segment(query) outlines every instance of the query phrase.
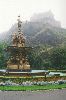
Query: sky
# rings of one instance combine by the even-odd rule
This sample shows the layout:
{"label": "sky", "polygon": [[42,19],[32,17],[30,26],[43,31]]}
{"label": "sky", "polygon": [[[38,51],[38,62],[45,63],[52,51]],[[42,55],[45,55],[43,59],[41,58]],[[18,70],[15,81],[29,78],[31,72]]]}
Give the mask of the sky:
{"label": "sky", "polygon": [[7,31],[17,22],[17,18],[19,14],[21,16],[21,20],[25,21],[26,20],[30,20],[30,18],[33,14],[37,13],[46,12],[50,10],[52,11],[55,17],[55,19],[61,22],[62,27],[66,28],[66,12],[65,14],[66,6],[66,0],[0,0],[0,33]]}

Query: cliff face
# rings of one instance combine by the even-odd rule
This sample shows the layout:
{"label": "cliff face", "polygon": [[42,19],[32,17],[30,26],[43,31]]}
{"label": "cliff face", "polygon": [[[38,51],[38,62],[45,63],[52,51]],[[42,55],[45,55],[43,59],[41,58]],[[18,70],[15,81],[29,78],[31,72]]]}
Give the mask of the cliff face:
{"label": "cliff face", "polygon": [[[61,26],[60,22],[59,22],[54,19],[54,14],[53,16],[52,12],[45,12],[47,13],[43,13],[34,15],[31,17],[29,22],[27,21],[28,22],[23,22],[22,24],[22,28],[24,35],[25,33],[26,40],[26,44],[34,46],[36,45],[40,45],[42,44],[45,45],[43,44],[53,45],[51,46],[60,44],[65,43],[66,39],[66,29],[61,28]],[[0,40],[2,41],[6,41],[10,42],[12,33],[15,32],[17,32],[17,25],[15,24],[16,25],[12,26],[10,30],[6,33],[5,32],[1,35],[0,36]],[[4,34],[5,36],[3,39]]]}

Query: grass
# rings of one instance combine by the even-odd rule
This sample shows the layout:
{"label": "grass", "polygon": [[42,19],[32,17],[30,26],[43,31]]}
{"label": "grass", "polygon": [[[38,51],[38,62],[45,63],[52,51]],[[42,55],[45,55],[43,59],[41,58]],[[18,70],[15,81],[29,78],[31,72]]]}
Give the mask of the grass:
{"label": "grass", "polygon": [[55,89],[59,89],[66,88],[66,84],[60,84],[62,85],[56,84],[54,85],[48,85],[40,86],[36,85],[30,86],[0,86],[0,90],[5,91],[31,91],[42,90],[46,90]]}

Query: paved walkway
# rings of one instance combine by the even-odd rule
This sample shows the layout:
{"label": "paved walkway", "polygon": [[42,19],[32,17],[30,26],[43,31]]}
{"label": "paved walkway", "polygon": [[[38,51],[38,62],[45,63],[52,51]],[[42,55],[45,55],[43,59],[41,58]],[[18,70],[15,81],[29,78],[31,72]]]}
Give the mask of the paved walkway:
{"label": "paved walkway", "polygon": [[20,91],[0,91],[0,100],[66,100],[66,89],[62,89],[64,90],[59,90],[45,91],[36,91],[32,92]]}

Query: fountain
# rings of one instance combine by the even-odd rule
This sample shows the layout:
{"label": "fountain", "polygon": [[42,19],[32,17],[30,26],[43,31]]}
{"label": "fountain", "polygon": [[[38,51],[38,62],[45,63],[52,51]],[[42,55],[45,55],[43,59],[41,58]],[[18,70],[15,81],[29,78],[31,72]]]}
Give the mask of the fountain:
{"label": "fountain", "polygon": [[20,16],[18,16],[18,32],[13,34],[12,37],[12,45],[7,47],[7,52],[11,53],[10,54],[10,57],[7,62],[7,70],[14,71],[30,71],[30,66],[27,55],[28,55],[28,53],[31,48],[32,47],[29,47],[25,46],[25,38],[23,32],[21,30],[21,24],[22,26],[21,22],[22,23],[20,19]]}

